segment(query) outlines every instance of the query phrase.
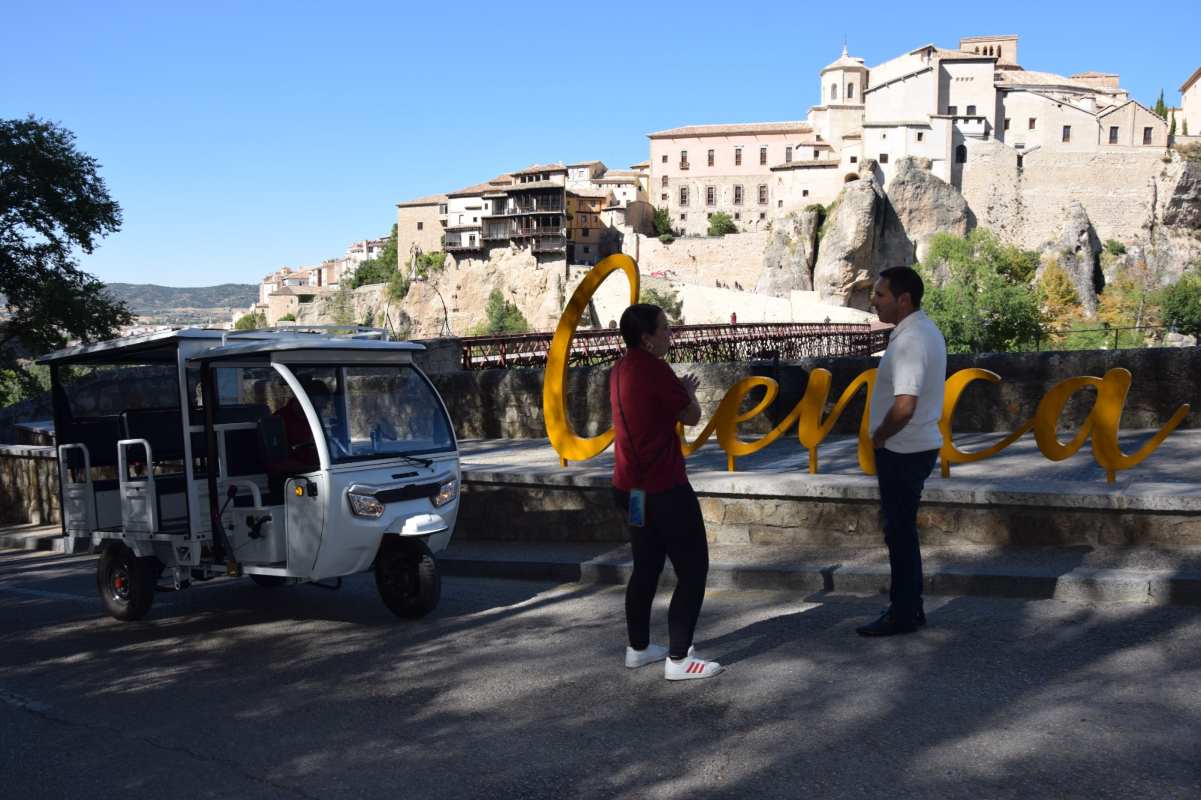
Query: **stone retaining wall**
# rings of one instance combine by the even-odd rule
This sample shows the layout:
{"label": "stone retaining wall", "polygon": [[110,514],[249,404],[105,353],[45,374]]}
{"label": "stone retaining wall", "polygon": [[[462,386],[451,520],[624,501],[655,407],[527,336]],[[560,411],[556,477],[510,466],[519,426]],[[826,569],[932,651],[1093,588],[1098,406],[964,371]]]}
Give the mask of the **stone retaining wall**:
{"label": "stone retaining wall", "polygon": [[13,446],[0,446],[0,525],[23,524],[53,524],[61,521],[59,513],[59,487],[57,465],[52,448]]}
{"label": "stone retaining wall", "polygon": [[[1003,377],[1000,385],[977,382],[964,393],[955,417],[956,432],[1000,432],[1012,430],[1030,417],[1048,388],[1068,377],[1086,375],[1100,376],[1113,367],[1130,369],[1133,379],[1122,422],[1123,428],[1159,428],[1181,403],[1190,403],[1195,411],[1184,420],[1182,428],[1201,427],[1201,384],[1193,376],[1201,373],[1201,347],[1059,352],[952,355],[947,363],[949,374],[968,367],[987,368]],[[540,438],[546,436],[542,412],[542,369],[444,373],[433,378],[447,405],[460,438]],[[810,370],[821,367],[833,372],[832,402],[857,374],[878,364],[877,358],[812,359],[775,365],[769,362],[675,365],[677,373],[693,372],[702,380],[698,398],[707,422],[728,388],[747,375],[766,375],[780,383],[780,394],[768,412],[743,427],[747,433],[762,433],[789,412],[802,397]],[[569,418],[580,435],[595,435],[609,427],[608,366],[568,370]],[[1076,430],[1092,408],[1094,393],[1088,389],[1071,398],[1061,419],[1061,429]],[[835,426],[835,433],[855,433],[863,406],[862,389]]]}

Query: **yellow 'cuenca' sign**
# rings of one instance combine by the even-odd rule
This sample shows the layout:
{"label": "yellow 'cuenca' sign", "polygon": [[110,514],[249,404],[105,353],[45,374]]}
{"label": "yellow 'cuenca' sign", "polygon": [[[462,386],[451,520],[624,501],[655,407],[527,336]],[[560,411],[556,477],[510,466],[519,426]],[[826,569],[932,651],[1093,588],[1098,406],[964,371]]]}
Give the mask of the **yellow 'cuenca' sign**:
{"label": "yellow 'cuenca' sign", "polygon": [[[996,455],[1032,429],[1039,449],[1049,460],[1060,461],[1073,455],[1091,438],[1093,457],[1105,471],[1109,482],[1114,482],[1117,471],[1133,468],[1151,454],[1190,412],[1189,404],[1181,405],[1165,425],[1134,454],[1124,454],[1118,444],[1119,423],[1132,379],[1130,371],[1115,367],[1102,378],[1084,376],[1069,378],[1053,386],[1041,399],[1032,418],[988,448],[971,453],[958,450],[952,439],[952,418],[963,391],[976,380],[1000,383],[1001,377],[988,370],[969,367],[946,378],[943,411],[939,424],[943,439],[940,455],[942,477],[949,477],[951,464],[974,462]],[[766,377],[746,377],[727,390],[714,415],[690,443],[679,426],[683,454],[688,457],[714,435],[727,457],[727,468],[733,472],[738,457],[750,455],[772,444],[796,424],[798,441],[809,451],[809,472],[817,474],[817,449],[861,386],[868,395],[859,427],[858,456],[861,469],[870,476],[876,473],[869,428],[870,398],[877,370],[871,368],[858,375],[842,393],[830,413],[823,417],[833,379],[830,371],[818,368],[812,371],[802,400],[771,431],[749,442],[738,437],[738,426],[758,416],[770,406],[778,394],[778,382]],[[614,440],[613,428],[595,437],[577,437],[567,418],[565,386],[567,359],[572,337],[595,291],[610,274],[622,270],[628,279],[631,305],[639,300],[639,275],[636,263],[626,255],[610,255],[590,271],[573,294],[557,326],[548,357],[544,379],[543,408],[548,435],[563,464],[590,459],[605,450]],[[1060,441],[1055,430],[1064,406],[1075,392],[1091,387],[1097,394],[1093,407],[1077,434],[1067,444]],[[758,387],[764,387],[764,396],[753,408],[740,413],[742,402]]]}

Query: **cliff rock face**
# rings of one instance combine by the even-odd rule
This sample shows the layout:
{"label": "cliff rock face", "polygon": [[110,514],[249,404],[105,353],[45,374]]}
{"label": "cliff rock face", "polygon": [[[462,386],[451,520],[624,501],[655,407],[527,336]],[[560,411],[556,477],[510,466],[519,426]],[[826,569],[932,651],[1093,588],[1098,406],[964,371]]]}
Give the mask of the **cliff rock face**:
{"label": "cliff rock face", "polygon": [[1100,260],[1101,244],[1083,205],[1074,201],[1064,212],[1064,226],[1058,239],[1043,247],[1043,262],[1055,259],[1071,279],[1083,309],[1089,317],[1095,315],[1097,307],[1097,285],[1100,281]]}
{"label": "cliff rock face", "polygon": [[871,177],[864,177],[845,185],[822,227],[822,237],[813,276],[814,288],[825,303],[868,309],[871,287],[880,268],[880,263],[874,259],[882,221],[883,192]]}
{"label": "cliff rock face", "polygon": [[787,298],[792,290],[812,291],[813,287],[813,273],[817,252],[817,238],[820,216],[818,210],[803,210],[773,221],[772,230],[763,254],[763,270],[754,291],[759,294]]}
{"label": "cliff rock face", "polygon": [[972,217],[966,201],[959,191],[930,172],[930,159],[906,157],[898,161],[897,170],[887,189],[887,204],[884,210],[883,229],[877,249],[877,262],[885,266],[909,266],[923,259],[930,240],[935,233],[942,232],[963,236],[970,230]]}

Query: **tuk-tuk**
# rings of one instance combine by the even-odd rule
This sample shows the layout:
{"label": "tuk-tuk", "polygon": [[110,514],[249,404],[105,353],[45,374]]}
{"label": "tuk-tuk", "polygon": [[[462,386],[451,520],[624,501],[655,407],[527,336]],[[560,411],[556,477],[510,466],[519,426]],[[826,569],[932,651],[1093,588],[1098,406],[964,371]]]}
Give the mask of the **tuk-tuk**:
{"label": "tuk-tuk", "polygon": [[276,329],[239,333],[185,328],[66,348],[38,359],[49,367],[59,461],[64,547],[66,553],[99,552],[97,587],[106,610],[119,620],[136,620],[148,612],[156,591],[182,590],[218,576],[247,576],[262,588],[307,582],[334,587],[345,576],[373,569],[382,602],[400,618],[426,615],[439,603],[440,579],[434,555],[449,545],[458,511],[460,472],[456,437],[440,395],[411,358],[423,345],[382,340],[377,332],[355,331],[343,336]]}

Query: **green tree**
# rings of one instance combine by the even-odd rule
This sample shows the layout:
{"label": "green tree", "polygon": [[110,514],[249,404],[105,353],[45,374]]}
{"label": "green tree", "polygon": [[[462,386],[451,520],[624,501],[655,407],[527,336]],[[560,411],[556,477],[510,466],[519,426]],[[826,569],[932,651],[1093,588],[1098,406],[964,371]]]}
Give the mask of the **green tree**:
{"label": "green tree", "polygon": [[1050,329],[1054,341],[1061,342],[1061,338],[1055,332],[1065,332],[1083,320],[1083,313],[1077,292],[1070,278],[1057,261],[1053,260],[1047,264],[1039,281],[1043,304],[1044,321]]}
{"label": "green tree", "polygon": [[60,348],[71,339],[90,341],[112,337],[118,328],[134,321],[126,305],[112,297],[98,279],[78,268],[75,252],[92,253],[100,238],[120,229],[121,212],[97,171],[98,161],[76,149],[74,134],[58,125],[30,116],[24,119],[0,120],[0,297],[4,298],[6,313],[0,321],[0,381],[10,389],[0,390],[0,404],[7,404],[42,389],[39,380],[21,357]]}
{"label": "green tree", "polygon": [[715,212],[709,218],[709,222],[708,235],[720,237],[729,234],[738,232],[737,227],[729,215],[724,212]]}
{"label": "green tree", "polygon": [[668,210],[664,208],[654,208],[653,224],[655,235],[659,237],[668,236],[674,236],[674,232],[671,225],[670,215]]}
{"label": "green tree", "polygon": [[508,333],[525,333],[530,331],[530,324],[515,304],[506,300],[500,289],[494,289],[490,294],[485,307],[485,320],[475,326],[469,331],[469,335],[496,335]]}
{"label": "green tree", "polygon": [[1189,136],[1188,125],[1188,121],[1186,117],[1182,122],[1182,132],[1181,130],[1183,136]]}
{"label": "green tree", "polygon": [[1164,324],[1179,332],[1194,336],[1201,343],[1201,273],[1195,265],[1193,271],[1187,273],[1178,281],[1163,292],[1161,302],[1161,311]]}
{"label": "green tree", "polygon": [[410,287],[410,280],[408,274],[403,270],[398,270],[393,273],[388,283],[387,295],[390,300],[399,302],[406,297]]}
{"label": "green tree", "polygon": [[295,322],[296,318],[294,314],[289,313],[280,317],[276,322]]}
{"label": "green tree", "polygon": [[423,279],[444,271],[447,253],[439,251],[435,251],[428,253],[421,253],[418,257],[415,269],[417,276]]}
{"label": "green tree", "polygon": [[339,284],[339,288],[331,299],[329,309],[330,315],[336,325],[354,325],[356,321],[354,311],[354,295],[352,286],[350,282],[344,280]]}
{"label": "green tree", "polygon": [[1176,132],[1176,120],[1174,111],[1172,111],[1170,117],[1169,131],[1168,132],[1169,136],[1175,136]]}
{"label": "green tree", "polygon": [[1003,245],[987,230],[977,229],[964,238],[939,233],[932,239],[925,265],[919,265],[927,285],[923,308],[939,327],[946,339],[949,352],[1003,352],[1033,346],[1043,333],[1043,312],[1040,306],[1040,292],[1031,288],[1029,281],[1037,265],[1037,254]]}
{"label": "green tree", "polygon": [[351,279],[351,289],[373,284],[387,284],[399,268],[399,261],[397,245],[398,232],[395,223],[384,247],[378,256],[364,261],[359,265]]}
{"label": "green tree", "polygon": [[255,311],[242,316],[235,323],[234,328],[239,331],[254,330],[267,327],[267,321],[264,313]]}
{"label": "green tree", "polygon": [[1114,239],[1107,239],[1104,244],[1104,251],[1113,256],[1118,256],[1126,254],[1127,250],[1124,244]]}
{"label": "green tree", "polygon": [[673,324],[683,324],[682,306],[683,302],[677,292],[669,289],[662,292],[653,288],[641,288],[639,296],[639,302],[659,306],[663,311],[669,322]]}
{"label": "green tree", "polygon": [[1162,118],[1166,119],[1168,113],[1164,98],[1164,92],[1162,88],[1160,93],[1153,109],[1154,113]]}

